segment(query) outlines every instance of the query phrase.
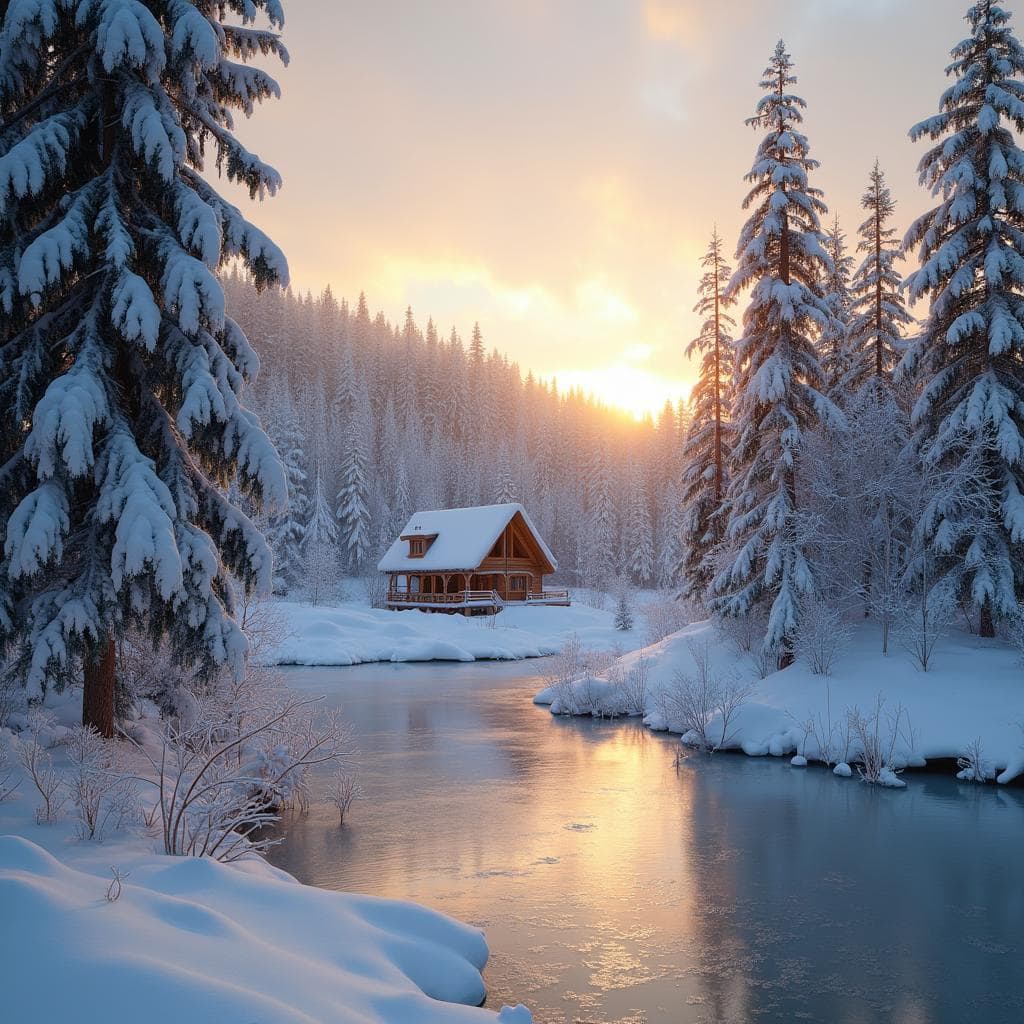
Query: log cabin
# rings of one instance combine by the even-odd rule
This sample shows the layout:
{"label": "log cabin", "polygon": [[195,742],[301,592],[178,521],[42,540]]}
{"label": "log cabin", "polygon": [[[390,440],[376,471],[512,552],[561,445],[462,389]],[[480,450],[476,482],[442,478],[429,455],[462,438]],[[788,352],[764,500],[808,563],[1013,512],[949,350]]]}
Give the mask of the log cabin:
{"label": "log cabin", "polygon": [[507,603],[561,605],[571,603],[568,590],[545,590],[543,577],[557,571],[557,561],[520,504],[502,504],[489,506],[416,512],[381,560],[377,568],[388,576],[387,607],[463,613],[498,613]]}

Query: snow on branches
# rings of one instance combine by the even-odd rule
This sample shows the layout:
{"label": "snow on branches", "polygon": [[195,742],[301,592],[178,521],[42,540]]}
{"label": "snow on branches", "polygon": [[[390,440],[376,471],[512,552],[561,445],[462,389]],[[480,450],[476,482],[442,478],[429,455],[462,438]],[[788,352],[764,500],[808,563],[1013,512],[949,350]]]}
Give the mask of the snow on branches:
{"label": "snow on branches", "polygon": [[[269,552],[256,527],[222,497],[234,480],[254,503],[283,504],[288,493],[284,471],[256,417],[241,404],[242,387],[258,371],[258,360],[236,324],[227,317],[218,270],[231,258],[245,265],[258,286],[288,282],[282,252],[204,179],[204,151],[254,195],[276,192],[280,176],[234,139],[234,111],[250,115],[258,103],[279,93],[273,78],[247,62],[261,56],[288,57],[277,36],[284,17],[278,0],[241,0],[199,5],[183,0],[16,0],[5,5],[0,36],[0,407],[0,465],[6,467],[0,517],[7,525],[0,571],[0,641],[17,643],[37,691],[98,660],[115,632],[131,624],[167,638],[180,659],[241,670],[246,644],[234,624],[229,572],[251,585],[269,581]],[[261,13],[269,29],[254,24]]]}

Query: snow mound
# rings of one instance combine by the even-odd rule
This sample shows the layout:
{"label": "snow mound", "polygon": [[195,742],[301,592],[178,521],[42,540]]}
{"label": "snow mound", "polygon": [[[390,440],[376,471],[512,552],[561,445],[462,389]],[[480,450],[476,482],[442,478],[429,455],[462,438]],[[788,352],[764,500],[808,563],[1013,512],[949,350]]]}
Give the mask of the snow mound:
{"label": "snow mound", "polygon": [[628,648],[640,644],[641,628],[622,632],[614,628],[612,612],[582,606],[562,607],[507,607],[496,617],[469,617],[411,610],[392,611],[350,602],[332,606],[315,606],[292,602],[278,602],[273,605],[283,618],[286,636],[266,657],[274,664],[317,666],[347,666],[373,662],[516,660],[546,656],[558,652],[571,635],[577,635],[586,649],[608,649],[618,644]]}
{"label": "snow mound", "polygon": [[18,1021],[79,1019],[128,1024],[144,1017],[148,1024],[176,1024],[190,1020],[246,1021],[252,1024],[365,1024],[370,1021],[440,1023],[500,1020],[509,1024],[531,1024],[525,1007],[505,1008],[500,1016],[477,1007],[486,994],[480,972],[489,954],[481,932],[413,904],[313,889],[256,860],[229,866],[203,859],[144,856],[132,863],[121,896],[113,903],[105,898],[108,879],[65,865],[29,839],[0,835],[0,962],[5,963],[4,1018]]}

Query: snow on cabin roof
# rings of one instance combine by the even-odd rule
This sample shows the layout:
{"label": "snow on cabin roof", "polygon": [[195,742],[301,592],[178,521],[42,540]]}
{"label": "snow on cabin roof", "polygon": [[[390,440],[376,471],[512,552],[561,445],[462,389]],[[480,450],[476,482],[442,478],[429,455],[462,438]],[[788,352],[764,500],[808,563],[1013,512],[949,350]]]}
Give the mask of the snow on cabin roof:
{"label": "snow on cabin roof", "polygon": [[[486,557],[516,513],[520,513],[553,569],[557,569],[557,562],[522,506],[517,503],[419,512],[414,514],[378,564],[378,570],[386,572],[409,571],[474,570]],[[426,537],[437,535],[422,557],[410,557],[408,539],[401,539],[417,535]]]}

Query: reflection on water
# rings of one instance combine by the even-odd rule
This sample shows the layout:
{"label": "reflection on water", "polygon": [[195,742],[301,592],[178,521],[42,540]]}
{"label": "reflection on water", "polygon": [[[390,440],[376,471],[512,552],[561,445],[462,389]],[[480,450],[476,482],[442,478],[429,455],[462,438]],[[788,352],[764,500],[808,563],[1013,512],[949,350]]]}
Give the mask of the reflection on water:
{"label": "reflection on water", "polygon": [[723,755],[673,766],[674,744],[633,724],[560,720],[529,704],[539,667],[533,664],[418,665],[289,670],[290,683],[342,705],[360,737],[365,795],[340,830],[334,808],[322,805],[287,824],[287,838],[272,859],[307,883],[422,902],[485,928],[493,955],[486,972],[491,1006],[523,1000],[541,1024],[584,1022],[820,1021],[825,1022],[1018,1022],[1024,1020],[1022,849],[1024,805],[1021,792],[974,787],[931,775],[913,777],[906,792],[880,791],[817,769],[795,770],[780,761]]}

